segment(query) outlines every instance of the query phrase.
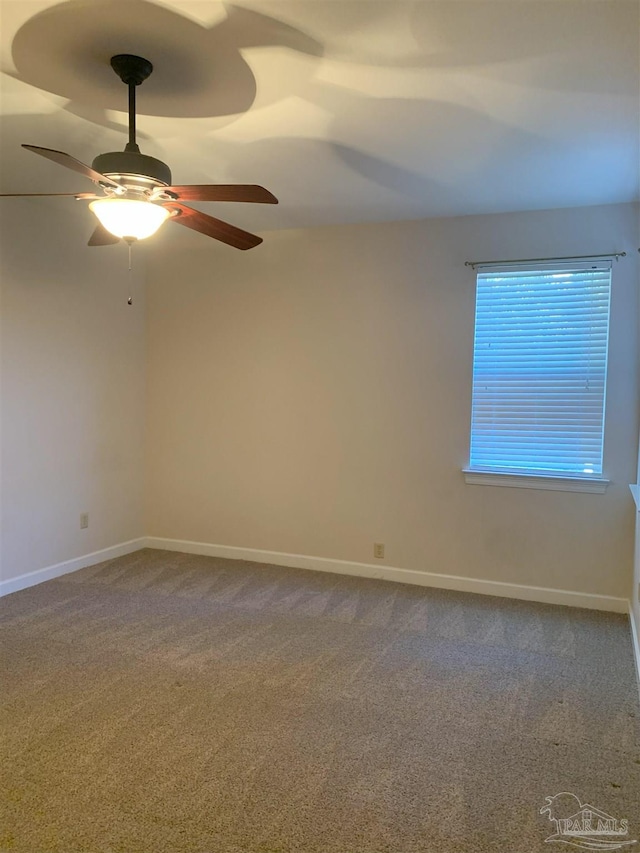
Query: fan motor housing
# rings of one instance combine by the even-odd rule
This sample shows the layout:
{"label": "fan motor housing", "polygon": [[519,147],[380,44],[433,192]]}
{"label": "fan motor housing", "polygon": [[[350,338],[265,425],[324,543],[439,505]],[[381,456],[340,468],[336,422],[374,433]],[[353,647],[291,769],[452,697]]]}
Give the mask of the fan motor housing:
{"label": "fan motor housing", "polygon": [[93,160],[92,168],[101,174],[113,178],[137,178],[144,179],[143,183],[158,184],[170,186],[172,182],[171,171],[165,163],[153,157],[132,151],[122,151],[120,152],[110,152],[99,155]]}

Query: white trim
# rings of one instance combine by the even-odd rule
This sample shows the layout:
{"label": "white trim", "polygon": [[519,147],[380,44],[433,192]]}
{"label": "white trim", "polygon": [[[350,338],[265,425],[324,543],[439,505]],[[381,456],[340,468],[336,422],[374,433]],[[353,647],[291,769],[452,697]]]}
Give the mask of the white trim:
{"label": "white trim", "polygon": [[145,539],[141,537],[136,539],[125,542],[66,561],[24,574],[11,579],[0,581],[0,597],[41,583],[81,569],[91,565],[131,553],[145,547]]}
{"label": "white trim", "polygon": [[567,590],[538,587],[412,570],[395,567],[295,554],[156,537],[147,537],[144,547],[163,550],[265,563],[275,565],[329,572],[340,574],[386,580],[417,585],[517,599],[623,613],[628,613],[628,600],[606,595],[599,595]]}
{"label": "white trim", "polygon": [[578,258],[543,259],[539,262],[535,260],[507,261],[475,264],[474,268],[478,273],[487,272],[520,272],[524,266],[526,271],[539,272],[562,270],[579,272],[604,271],[612,270],[613,254],[603,256],[595,256],[594,260]]}
{"label": "white trim", "polygon": [[554,476],[531,474],[520,474],[512,472],[484,471],[465,468],[463,472],[465,476],[465,482],[470,484],[561,491],[603,494],[611,481],[603,478],[593,478],[562,476]]}
{"label": "white trim", "polygon": [[635,502],[637,511],[640,512],[640,484],[630,484],[629,487],[632,495]]}
{"label": "white trim", "polygon": [[629,616],[632,639],[632,646],[637,678],[637,685],[640,694],[640,627],[636,623],[634,611],[630,601],[629,603]]}
{"label": "white trim", "polygon": [[[255,549],[156,537],[141,537],[0,582],[0,597],[86,567],[147,548],[242,560],[375,579],[380,579],[409,584],[523,600],[623,613],[629,612],[629,603],[627,599],[574,591],[525,585],[406,569],[389,566]],[[638,649],[638,631],[631,615],[636,663],[640,669],[640,653]]]}

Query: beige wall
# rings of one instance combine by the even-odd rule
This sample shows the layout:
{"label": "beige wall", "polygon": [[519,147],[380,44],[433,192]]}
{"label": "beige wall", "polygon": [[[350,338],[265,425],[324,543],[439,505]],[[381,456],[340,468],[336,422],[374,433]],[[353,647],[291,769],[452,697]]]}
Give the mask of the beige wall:
{"label": "beige wall", "polygon": [[[133,307],[127,306],[127,261],[125,247],[89,248],[85,245],[92,228],[92,214],[73,200],[8,200],[1,202],[1,393],[2,579],[10,579],[142,535],[142,449],[144,414],[144,300],[141,259],[135,272],[137,298]],[[87,530],[79,529],[79,514],[88,510],[91,524]]]}
{"label": "beige wall", "polygon": [[[634,515],[628,488],[635,472],[638,422],[637,206],[613,206],[269,233],[260,248],[245,254],[195,238],[191,249],[153,253],[148,284],[147,531],[149,535],[374,563],[372,542],[385,542],[387,566],[628,597],[631,578]],[[587,254],[626,249],[628,257],[614,266],[605,463],[612,484],[604,496],[466,485],[460,469],[467,463],[475,281],[464,260]]]}
{"label": "beige wall", "polygon": [[[636,504],[635,523],[635,547],[634,568],[632,588],[630,592],[630,598],[635,620],[636,629],[640,635],[640,504]],[[639,444],[638,455],[638,460],[636,485],[640,488],[640,446]],[[640,676],[640,658],[637,662],[639,669],[639,678]]]}
{"label": "beige wall", "polygon": [[[269,233],[262,248],[243,254],[195,237],[189,249],[153,247],[148,280],[147,519],[142,518],[143,423],[145,411],[144,251],[134,260],[137,297],[131,309],[126,304],[126,255],[120,248],[88,249],[84,244],[90,228],[85,209],[65,210],[61,202],[16,200],[2,203],[1,401],[2,579],[7,579],[140,536],[151,535],[373,563],[372,542],[386,543],[386,565],[627,597],[630,593],[634,514],[627,486],[634,478],[637,446],[638,373],[637,206],[619,206]],[[467,486],[459,470],[467,461],[475,277],[464,265],[464,259],[576,254],[614,249],[630,252],[614,269],[605,466],[613,484],[604,496]],[[89,530],[78,529],[81,511],[90,512]]]}

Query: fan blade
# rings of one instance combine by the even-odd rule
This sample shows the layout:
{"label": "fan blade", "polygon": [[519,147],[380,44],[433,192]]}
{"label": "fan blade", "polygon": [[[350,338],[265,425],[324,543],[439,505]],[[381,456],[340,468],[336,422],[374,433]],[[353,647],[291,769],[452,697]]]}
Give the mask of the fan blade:
{"label": "fan blade", "polygon": [[246,250],[258,245],[262,242],[262,238],[240,229],[235,226],[176,202],[167,202],[163,206],[178,213],[170,219],[173,221],[225,243],[240,250]]}
{"label": "fan blade", "polygon": [[73,197],[77,200],[95,200],[103,197],[104,196],[99,196],[93,193],[1,193],[0,197]]}
{"label": "fan blade", "polygon": [[114,244],[119,242],[120,238],[117,237],[109,232],[102,224],[98,224],[92,234],[88,242],[88,246],[102,246]]}
{"label": "fan blade", "polygon": [[94,181],[115,187],[119,186],[118,184],[107,177],[95,171],[90,167],[74,158],[70,155],[56,150],[23,144],[22,147],[70,169]]}
{"label": "fan blade", "polygon": [[192,201],[215,201],[277,204],[278,200],[275,196],[263,187],[256,185],[185,185],[181,186],[170,186],[162,189],[176,194],[179,200]]}

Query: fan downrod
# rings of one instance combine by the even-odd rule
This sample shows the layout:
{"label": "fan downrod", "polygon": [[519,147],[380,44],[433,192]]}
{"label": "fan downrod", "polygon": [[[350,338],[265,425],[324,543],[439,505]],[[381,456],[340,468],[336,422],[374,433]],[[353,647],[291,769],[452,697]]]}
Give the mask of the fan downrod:
{"label": "fan downrod", "polygon": [[153,70],[153,65],[149,60],[135,55],[125,54],[119,54],[112,57],[110,61],[111,66],[115,72],[126,85],[131,85],[138,86],[147,79]]}
{"label": "fan downrod", "polygon": [[150,61],[136,55],[124,54],[113,55],[110,61],[112,68],[128,88],[129,100],[129,140],[125,148],[125,152],[139,153],[139,148],[136,142],[136,87],[146,80],[154,68]]}

